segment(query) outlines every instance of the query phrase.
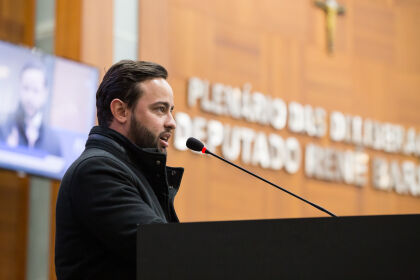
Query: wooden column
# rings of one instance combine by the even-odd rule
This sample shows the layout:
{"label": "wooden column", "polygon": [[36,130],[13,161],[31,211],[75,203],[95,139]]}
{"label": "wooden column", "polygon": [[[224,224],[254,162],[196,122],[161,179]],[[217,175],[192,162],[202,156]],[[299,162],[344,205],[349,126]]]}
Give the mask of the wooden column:
{"label": "wooden column", "polygon": [[35,0],[0,0],[0,39],[11,42],[17,44],[23,44],[29,46],[33,46],[34,42],[34,29],[35,7]]}
{"label": "wooden column", "polygon": [[[24,176],[19,176],[15,171],[0,170],[0,275],[0,279],[25,279],[27,235],[28,211],[29,183],[28,177]],[[34,46],[34,32],[35,0],[0,0],[0,40],[30,46]]]}
{"label": "wooden column", "polygon": [[81,47],[82,5],[82,0],[58,0],[56,3],[56,18],[55,41],[55,55],[60,56],[79,61],[80,59]]}
{"label": "wooden column", "polygon": [[0,258],[0,279],[25,279],[26,255],[27,233],[28,210],[29,182],[28,177],[18,177],[16,172],[1,170],[0,173]]}

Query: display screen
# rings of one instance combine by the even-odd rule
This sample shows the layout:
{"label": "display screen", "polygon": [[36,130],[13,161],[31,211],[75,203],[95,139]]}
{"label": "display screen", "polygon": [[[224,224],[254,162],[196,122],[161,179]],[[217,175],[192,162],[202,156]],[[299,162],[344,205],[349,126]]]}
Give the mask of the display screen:
{"label": "display screen", "polygon": [[99,71],[93,67],[23,47],[0,41],[0,168],[16,170],[56,179],[61,179],[66,169],[82,152],[90,129],[95,123],[95,94],[98,82]]}

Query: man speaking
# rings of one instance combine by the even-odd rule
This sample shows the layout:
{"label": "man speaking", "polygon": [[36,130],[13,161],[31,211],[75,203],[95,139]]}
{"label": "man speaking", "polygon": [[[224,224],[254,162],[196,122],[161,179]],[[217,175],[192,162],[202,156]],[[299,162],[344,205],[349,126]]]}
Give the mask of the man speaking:
{"label": "man speaking", "polygon": [[171,136],[176,126],[172,113],[174,106],[173,92],[167,81],[167,70],[160,65],[149,62],[124,60],[112,66],[105,75],[96,95],[97,114],[99,125],[91,129],[84,153],[69,167],[62,181],[57,201],[56,218],[55,264],[58,279],[136,279],[136,231],[138,226],[144,224],[178,222],[173,203],[183,172],[183,168],[171,168],[166,166],[166,150]]}

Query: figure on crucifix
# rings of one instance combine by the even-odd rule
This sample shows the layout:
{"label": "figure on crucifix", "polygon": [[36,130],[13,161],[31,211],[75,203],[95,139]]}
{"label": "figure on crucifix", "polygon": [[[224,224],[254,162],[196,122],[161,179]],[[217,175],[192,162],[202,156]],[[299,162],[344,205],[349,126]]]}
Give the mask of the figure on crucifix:
{"label": "figure on crucifix", "polygon": [[336,24],[336,19],[337,15],[341,15],[345,13],[345,9],[344,6],[340,5],[334,0],[326,0],[325,2],[321,1],[316,1],[314,2],[316,6],[324,10],[326,14],[326,20],[327,38],[327,42],[328,52],[331,54],[334,50],[334,44]]}

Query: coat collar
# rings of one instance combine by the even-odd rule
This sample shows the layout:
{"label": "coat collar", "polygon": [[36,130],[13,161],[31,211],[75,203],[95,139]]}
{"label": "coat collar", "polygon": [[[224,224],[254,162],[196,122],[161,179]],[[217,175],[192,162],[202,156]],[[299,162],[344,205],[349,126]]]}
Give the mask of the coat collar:
{"label": "coat collar", "polygon": [[178,190],[184,169],[180,168],[166,167],[166,154],[161,152],[156,148],[141,148],[137,146],[124,136],[111,128],[100,126],[96,126],[91,129],[86,145],[87,148],[91,146],[99,146],[110,151],[112,153],[119,157],[124,157],[145,169],[148,172],[160,172],[165,173],[169,184],[176,189]]}

